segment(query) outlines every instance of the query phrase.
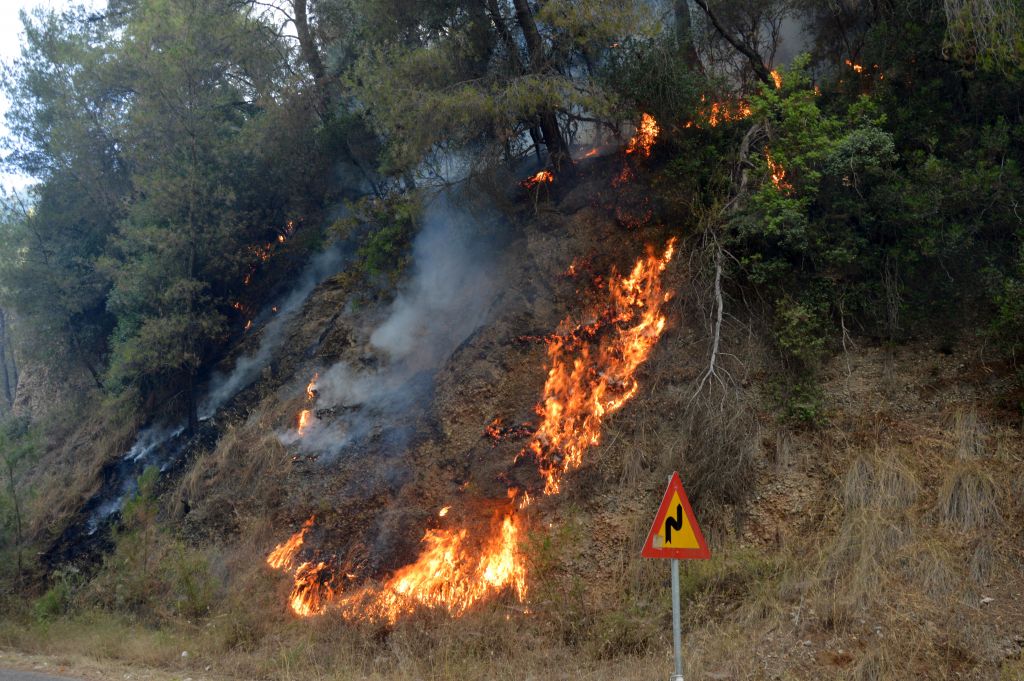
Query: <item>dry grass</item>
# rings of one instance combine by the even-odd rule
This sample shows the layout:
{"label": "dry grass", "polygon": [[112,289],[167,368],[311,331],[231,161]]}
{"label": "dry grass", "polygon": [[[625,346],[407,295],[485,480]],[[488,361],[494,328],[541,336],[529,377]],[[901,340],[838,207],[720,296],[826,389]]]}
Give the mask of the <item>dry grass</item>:
{"label": "dry grass", "polygon": [[278,415],[263,407],[251,415],[245,424],[229,425],[220,438],[214,451],[198,458],[181,479],[170,499],[170,505],[177,515],[184,515],[185,509],[190,511],[190,520],[201,523],[236,524],[241,518],[266,514],[266,509],[272,506],[282,493],[283,482],[288,469],[289,456],[275,432]]}
{"label": "dry grass", "polygon": [[974,406],[959,408],[953,413],[950,426],[953,437],[954,457],[963,460],[974,460],[986,456],[987,452],[986,443],[988,434],[988,430],[979,418],[977,411]]}
{"label": "dry grass", "polygon": [[970,532],[980,530],[999,522],[1001,518],[999,507],[999,492],[993,476],[978,466],[969,464],[955,466],[948,471],[940,488],[935,512],[940,521],[957,530]]}
{"label": "dry grass", "polygon": [[28,530],[30,535],[43,536],[79,508],[82,502],[95,492],[99,483],[98,474],[105,463],[128,450],[141,424],[135,402],[137,395],[128,391],[118,397],[99,402],[95,409],[82,416],[78,428],[65,433],[58,427],[50,440],[44,443],[46,449],[40,460],[26,474],[22,482],[24,488],[33,490],[27,510]]}
{"label": "dry grass", "polygon": [[178,671],[178,675],[209,678],[287,681],[343,681],[409,678],[436,681],[471,681],[498,678],[533,679],[577,679],[638,681],[666,674],[671,664],[662,645],[657,652],[598,660],[585,648],[567,646],[551,639],[531,621],[511,616],[497,604],[454,622],[445,616],[427,614],[411,619],[390,630],[361,625],[351,625],[330,617],[310,622],[275,621],[272,633],[242,645],[231,632],[230,617],[216,618],[201,626],[182,624],[150,630],[117,616],[97,612],[44,625],[0,625],[0,646],[46,655],[69,657],[82,656],[138,666]]}

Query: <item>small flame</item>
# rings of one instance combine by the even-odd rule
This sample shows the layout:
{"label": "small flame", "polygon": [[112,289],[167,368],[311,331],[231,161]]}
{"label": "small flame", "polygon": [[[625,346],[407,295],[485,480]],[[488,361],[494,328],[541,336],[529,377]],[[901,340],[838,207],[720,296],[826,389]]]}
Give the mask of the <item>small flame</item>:
{"label": "small flame", "polygon": [[599,152],[599,148],[595,147],[587,151],[583,156],[585,158],[589,158],[597,156]]}
{"label": "small flame", "polygon": [[542,184],[551,184],[554,180],[554,176],[552,172],[548,170],[542,170],[521,182],[520,185],[528,190]]}
{"label": "small flame", "polygon": [[731,103],[727,101],[712,101],[708,107],[706,95],[701,95],[702,107],[698,110],[699,118],[695,121],[687,121],[682,127],[687,128],[701,128],[705,125],[709,127],[716,127],[721,123],[739,120],[749,117],[752,113],[752,109],[749,104],[741,100]]}
{"label": "small flame", "polygon": [[250,330],[253,324],[253,320],[249,320],[248,319],[244,327],[244,331],[246,331]]}
{"label": "small flame", "polygon": [[312,413],[310,409],[304,409],[299,413],[297,427],[297,432],[299,437],[303,437],[312,417]]}
{"label": "small flame", "polygon": [[784,193],[788,193],[792,191],[793,187],[791,183],[785,179],[786,175],[786,171],[784,167],[773,159],[767,147],[765,150],[765,157],[770,172],[771,180],[776,189]]}
{"label": "small flame", "polygon": [[438,515],[440,517],[445,517],[448,513],[451,507],[449,506],[445,506],[439,510]]}
{"label": "small flame", "polygon": [[315,516],[312,516],[305,521],[300,530],[291,536],[287,541],[277,545],[273,551],[267,556],[266,561],[269,566],[275,569],[288,570],[294,564],[294,559],[304,542],[305,536],[314,523]]}
{"label": "small flame", "polygon": [[851,68],[855,72],[859,74],[864,73],[864,67],[861,65],[851,61],[850,59],[846,59],[845,64]]}
{"label": "small flame", "polygon": [[624,165],[620,173],[612,181],[612,186],[617,187],[626,184],[632,180],[634,176],[632,170],[628,165]]}
{"label": "small flame", "polygon": [[[312,410],[308,407],[301,410],[297,418],[297,433],[300,438],[304,436],[313,417]],[[307,404],[311,404],[316,399],[316,387],[319,376],[318,372],[315,372],[312,378],[306,387],[305,391]]]}
{"label": "small flame", "polygon": [[782,85],[782,77],[780,73],[776,70],[772,70],[770,74],[773,81],[776,89],[781,89]]}
{"label": "small flame", "polygon": [[654,144],[660,132],[660,128],[655,118],[647,113],[643,113],[641,117],[640,123],[635,134],[631,139],[625,151],[626,154],[632,154],[638,152],[644,157],[649,157]]}

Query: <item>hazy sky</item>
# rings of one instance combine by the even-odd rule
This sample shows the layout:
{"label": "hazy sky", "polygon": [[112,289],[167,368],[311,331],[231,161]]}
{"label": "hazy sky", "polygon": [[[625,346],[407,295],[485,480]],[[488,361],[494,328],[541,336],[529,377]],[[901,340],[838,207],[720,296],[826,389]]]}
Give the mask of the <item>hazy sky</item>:
{"label": "hazy sky", "polygon": [[[45,7],[57,9],[83,4],[90,7],[99,7],[105,4],[105,0],[84,0],[84,2],[62,2],[58,0],[0,0],[0,58],[4,63],[8,63],[19,55],[22,41],[24,37],[18,13],[22,10],[30,10],[36,7]],[[0,183],[7,190],[22,190],[31,182],[30,178],[0,172]],[[0,136],[6,136],[7,132],[6,122],[3,118],[10,106],[6,97],[0,92]]]}

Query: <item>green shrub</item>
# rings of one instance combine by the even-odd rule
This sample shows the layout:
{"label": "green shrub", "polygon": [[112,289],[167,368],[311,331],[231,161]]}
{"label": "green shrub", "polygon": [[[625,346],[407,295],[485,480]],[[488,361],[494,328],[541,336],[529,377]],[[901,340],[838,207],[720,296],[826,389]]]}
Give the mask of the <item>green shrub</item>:
{"label": "green shrub", "polygon": [[412,193],[383,200],[375,197],[365,197],[347,204],[348,215],[334,223],[331,230],[342,238],[349,238],[361,229],[366,229],[361,235],[357,252],[359,269],[365,274],[374,277],[383,277],[392,285],[397,282],[402,273],[409,264],[412,241],[418,229],[422,212],[422,206],[418,195]]}
{"label": "green shrub", "polygon": [[34,617],[39,621],[47,621],[67,614],[71,608],[72,598],[80,582],[80,576],[77,570],[73,568],[65,570],[59,570],[54,573],[54,582],[48,590],[33,603],[32,610]]}

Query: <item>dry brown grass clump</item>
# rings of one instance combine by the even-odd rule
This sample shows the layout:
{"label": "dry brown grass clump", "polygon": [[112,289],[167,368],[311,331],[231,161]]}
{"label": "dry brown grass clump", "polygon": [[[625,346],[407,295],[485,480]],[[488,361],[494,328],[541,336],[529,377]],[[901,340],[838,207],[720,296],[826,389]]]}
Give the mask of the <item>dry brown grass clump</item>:
{"label": "dry brown grass clump", "polygon": [[988,433],[984,423],[980,420],[976,409],[972,407],[957,409],[952,416],[950,428],[952,430],[954,454],[957,459],[970,460],[981,458],[986,455],[986,440]]}
{"label": "dry brown grass clump", "polygon": [[241,425],[229,425],[221,437],[214,451],[198,458],[182,478],[173,493],[170,505],[179,516],[188,512],[190,522],[204,523],[211,522],[235,524],[241,518],[263,514],[284,494],[284,478],[288,470],[289,456],[275,432],[276,418],[264,404]]}
{"label": "dry brown grass clump", "polygon": [[963,531],[977,531],[999,522],[1001,518],[999,507],[999,492],[995,481],[991,474],[974,465],[960,465],[952,468],[947,473],[941,486],[935,511],[940,521],[953,528]]}

